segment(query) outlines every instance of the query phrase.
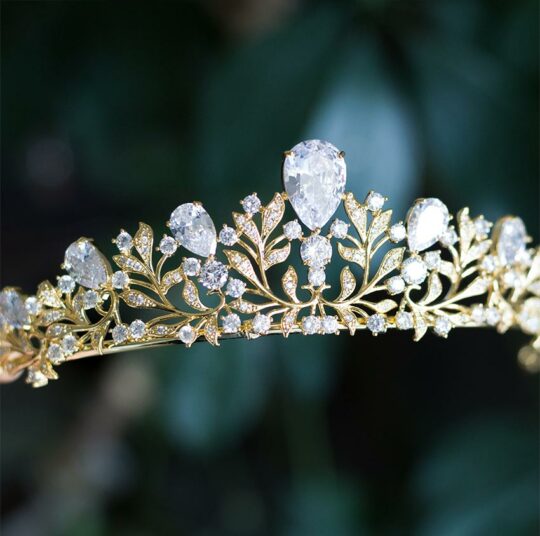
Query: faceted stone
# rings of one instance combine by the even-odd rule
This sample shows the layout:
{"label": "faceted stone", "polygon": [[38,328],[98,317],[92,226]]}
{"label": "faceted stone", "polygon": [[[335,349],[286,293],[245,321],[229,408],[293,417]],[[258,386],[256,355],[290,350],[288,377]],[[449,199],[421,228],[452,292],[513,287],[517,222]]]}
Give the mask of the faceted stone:
{"label": "faceted stone", "polygon": [[218,290],[226,284],[228,276],[228,268],[222,263],[218,261],[211,261],[205,263],[199,276],[199,280],[203,286],[211,290]]}
{"label": "faceted stone", "polygon": [[25,299],[25,308],[30,315],[36,316],[41,310],[41,305],[37,298],[35,296],[31,296]]}
{"label": "faceted stone", "polygon": [[169,236],[165,236],[160,242],[159,249],[162,254],[166,256],[172,256],[177,249],[177,242],[173,238]]}
{"label": "faceted stone", "polygon": [[126,341],[128,337],[128,328],[125,324],[121,324],[116,326],[112,329],[112,336],[113,340],[117,345]]}
{"label": "faceted stone", "polygon": [[330,316],[323,316],[321,321],[322,331],[326,334],[333,334],[338,333],[339,329],[339,325],[338,320],[336,316],[328,315]]}
{"label": "faceted stone", "polygon": [[519,323],[524,332],[532,335],[536,335],[540,334],[540,298],[534,297],[526,300],[522,306],[518,318]]}
{"label": "faceted stone", "polygon": [[296,219],[287,223],[283,227],[283,231],[285,236],[289,240],[299,239],[302,235],[302,227]]}
{"label": "faceted stone", "polygon": [[0,315],[12,328],[21,328],[28,323],[28,312],[25,306],[25,303],[19,294],[14,290],[8,289],[10,290],[3,290],[0,294]]}
{"label": "faceted stone", "polygon": [[234,313],[231,313],[222,318],[223,333],[237,333],[241,326],[241,321],[240,316]]}
{"label": "faceted stone", "polygon": [[442,337],[447,337],[452,328],[452,324],[450,320],[447,316],[438,316],[435,322],[434,329],[436,334]]}
{"label": "faceted stone", "polygon": [[482,259],[481,263],[481,267],[488,273],[492,273],[495,272],[498,266],[497,257],[493,255],[487,255]]}
{"label": "faceted stone", "polygon": [[399,276],[393,276],[386,281],[386,285],[388,292],[392,295],[396,295],[402,293],[405,289],[405,283],[403,279]]}
{"label": "faceted stone", "polygon": [[458,236],[454,228],[450,227],[443,233],[439,241],[443,246],[448,247],[449,247],[455,244],[458,240]]}
{"label": "faceted stone", "polygon": [[54,364],[58,364],[66,360],[65,359],[64,352],[59,344],[54,343],[49,346],[46,354],[48,359]]}
{"label": "faceted stone", "polygon": [[428,198],[417,201],[410,211],[407,218],[407,227],[408,243],[410,250],[418,252],[427,249],[438,241],[448,228],[449,214],[447,207],[438,199],[434,198]]}
{"label": "faceted stone", "polygon": [[349,225],[344,221],[339,219],[335,219],[332,224],[330,228],[331,233],[335,238],[342,239],[346,237],[347,235]]}
{"label": "faceted stone", "polygon": [[398,223],[391,226],[388,233],[389,237],[392,242],[397,243],[405,239],[406,237],[406,228],[402,223]]}
{"label": "faceted stone", "polygon": [[319,332],[321,328],[321,322],[320,318],[314,315],[310,315],[302,319],[302,330],[304,334],[315,334]]}
{"label": "faceted stone", "polygon": [[64,276],[59,277],[57,286],[59,290],[63,293],[68,294],[72,292],[75,288],[75,282],[71,276],[67,275],[62,275]]}
{"label": "faceted stone", "polygon": [[303,241],[300,249],[301,257],[305,264],[311,267],[322,267],[330,262],[332,254],[332,247],[328,239],[319,235],[313,235]]}
{"label": "faceted stone", "polygon": [[415,257],[411,257],[403,262],[401,270],[401,274],[403,278],[407,284],[414,284],[418,285],[422,283],[426,279],[427,275],[427,269],[425,264],[422,260]]}
{"label": "faceted stone", "polygon": [[128,253],[132,247],[133,243],[132,236],[128,233],[126,231],[122,230],[117,236],[114,240],[114,242],[121,253]]}
{"label": "faceted stone", "polygon": [[315,287],[318,287],[324,284],[326,279],[326,274],[324,269],[320,268],[310,268],[308,272],[308,280],[311,285]]}
{"label": "faceted stone", "polygon": [[77,347],[77,339],[74,335],[70,334],[68,334],[63,338],[62,343],[62,348],[65,354],[70,355],[74,353]]}
{"label": "faceted stone", "polygon": [[28,369],[27,377],[27,381],[34,387],[42,387],[48,385],[48,378],[40,371],[36,369]]}
{"label": "faceted stone", "polygon": [[261,206],[261,202],[255,193],[250,195],[249,195],[242,200],[241,204],[245,212],[249,214],[255,214],[260,210]]}
{"label": "faceted stone", "polygon": [[172,234],[181,245],[191,252],[204,257],[207,257],[215,253],[217,245],[217,239],[216,230],[213,222],[206,210],[199,203],[185,203],[176,208],[171,214],[169,224]]}
{"label": "faceted stone", "polygon": [[323,227],[333,215],[338,207],[345,188],[346,178],[346,165],[343,156],[335,146],[327,142],[319,140],[308,140],[295,145],[287,154],[283,166],[283,177],[285,189],[291,204],[302,222],[311,230]]}
{"label": "faceted stone", "polygon": [[252,321],[252,328],[254,333],[259,335],[264,334],[268,332],[271,326],[271,319],[269,316],[259,313],[255,315]]}
{"label": "faceted stone", "polygon": [[491,228],[493,224],[482,216],[477,217],[474,221],[476,233],[478,239],[485,239],[489,234]]}
{"label": "faceted stone", "polygon": [[132,322],[129,327],[129,334],[133,340],[138,340],[143,338],[146,332],[146,324],[141,320],[137,319]]}
{"label": "faceted stone", "polygon": [[105,259],[97,248],[89,241],[85,239],[80,239],[69,246],[65,252],[64,267],[72,278],[79,284],[87,288],[96,289],[107,282],[109,270]]}
{"label": "faceted stone", "polygon": [[96,306],[99,302],[99,295],[96,291],[90,290],[89,290],[84,293],[82,300],[82,304],[84,309],[92,309],[96,307]]}
{"label": "faceted stone", "polygon": [[114,288],[121,289],[126,288],[129,284],[130,280],[128,275],[125,273],[121,271],[117,271],[112,275],[111,280],[111,282]]}
{"label": "faceted stone", "polygon": [[365,203],[369,211],[375,212],[382,209],[383,205],[384,207],[385,199],[382,194],[371,191],[366,198]]}
{"label": "faceted stone", "polygon": [[380,314],[374,314],[369,317],[367,322],[367,326],[370,331],[375,335],[386,332],[387,328],[386,320],[384,316]]}
{"label": "faceted stone", "polygon": [[226,246],[233,246],[238,240],[238,236],[235,230],[231,227],[225,225],[221,231],[220,230],[219,239],[222,244]]}
{"label": "faceted stone", "polygon": [[201,267],[201,263],[199,259],[194,258],[190,257],[185,259],[182,264],[182,268],[185,275],[190,277],[193,276],[197,276],[200,272]]}
{"label": "faceted stone", "polygon": [[179,340],[185,344],[190,345],[195,341],[196,337],[196,331],[191,325],[187,324],[182,326],[178,332],[177,336]]}
{"label": "faceted stone", "polygon": [[485,318],[486,322],[488,325],[493,326],[497,325],[501,318],[501,315],[497,308],[493,307],[488,307],[485,311]]}
{"label": "faceted stone", "polygon": [[403,311],[399,311],[395,316],[396,327],[400,330],[407,330],[413,328],[413,317],[411,313]]}
{"label": "faceted stone", "polygon": [[503,219],[497,227],[497,252],[500,260],[503,265],[510,265],[515,263],[522,252],[525,251],[527,240],[527,234],[525,226],[522,220],[518,217],[511,217]]}
{"label": "faceted stone", "polygon": [[485,317],[485,312],[483,304],[476,304],[471,307],[471,318],[475,323],[480,324],[484,323]]}
{"label": "faceted stone", "polygon": [[441,258],[440,251],[430,251],[425,253],[423,258],[426,265],[428,269],[433,270],[438,270],[441,264]]}
{"label": "faceted stone", "polygon": [[244,293],[246,289],[246,284],[242,280],[234,278],[229,278],[226,289],[226,294],[234,298],[240,298]]}

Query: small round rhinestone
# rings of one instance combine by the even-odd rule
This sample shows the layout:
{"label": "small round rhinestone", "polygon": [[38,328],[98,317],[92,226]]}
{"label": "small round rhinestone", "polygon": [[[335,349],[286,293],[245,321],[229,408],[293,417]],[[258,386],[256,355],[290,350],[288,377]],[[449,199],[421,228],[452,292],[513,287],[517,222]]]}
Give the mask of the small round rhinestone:
{"label": "small round rhinestone", "polygon": [[246,284],[242,280],[234,278],[229,278],[226,289],[226,294],[234,298],[240,298],[244,293],[246,289]]}
{"label": "small round rhinestone", "polygon": [[62,343],[62,348],[65,354],[70,355],[74,353],[76,351],[77,347],[77,339],[74,335],[68,334],[63,338]]}
{"label": "small round rhinestone", "polygon": [[178,245],[175,239],[169,236],[165,236],[160,242],[159,249],[162,254],[166,256],[172,256],[176,252]]}
{"label": "small round rhinestone", "polygon": [[398,223],[391,226],[389,230],[389,237],[392,242],[397,243],[405,239],[406,237],[406,228],[402,223]]}
{"label": "small round rhinestone", "polygon": [[54,343],[49,346],[47,350],[47,357],[53,364],[57,364],[65,361],[65,357],[64,352],[59,344]]}
{"label": "small round rhinestone", "polygon": [[238,242],[238,236],[234,228],[225,225],[220,232],[219,236],[219,240],[223,245],[228,246],[232,246]]}
{"label": "small round rhinestone", "polygon": [[222,318],[223,333],[228,333],[230,334],[238,332],[241,326],[241,321],[240,316],[234,313],[230,313]]}
{"label": "small round rhinestone", "polygon": [[286,238],[291,241],[291,240],[298,239],[302,236],[302,228],[300,224],[296,219],[287,223],[283,227],[283,232]]}
{"label": "small round rhinestone", "polygon": [[310,284],[315,287],[318,287],[324,284],[326,279],[326,274],[324,269],[318,268],[310,268],[308,272],[308,279]]}
{"label": "small round rhinestone", "polygon": [[369,317],[367,322],[367,326],[370,331],[375,335],[386,332],[387,328],[386,319],[383,315],[379,314],[374,314]]}
{"label": "small round rhinestone", "polygon": [[423,283],[427,276],[427,269],[425,263],[420,259],[416,257],[410,257],[403,262],[401,270],[401,274],[403,278],[407,284],[413,284],[417,285]]}
{"label": "small round rhinestone", "polygon": [[228,269],[224,264],[218,261],[207,261],[203,267],[199,279],[202,285],[210,290],[219,290],[226,284],[228,276]]}
{"label": "small round rhinestone", "polygon": [[112,330],[112,336],[114,343],[118,344],[122,343],[126,341],[128,337],[128,327],[124,324],[119,324],[121,325],[116,325]]}
{"label": "small round rhinestone", "polygon": [[255,214],[260,210],[261,206],[261,202],[256,194],[252,194],[242,199],[241,204],[245,212],[249,214]]}
{"label": "small round rhinestone", "polygon": [[393,276],[386,281],[386,285],[388,292],[392,295],[396,295],[402,293],[405,289],[405,282],[402,277],[398,276]]}
{"label": "small round rhinestone", "polygon": [[129,284],[130,280],[128,275],[125,273],[121,271],[116,271],[112,276],[111,280],[113,287],[118,289],[122,289],[126,288]]}
{"label": "small round rhinestone", "polygon": [[31,315],[35,316],[36,315],[41,311],[41,305],[37,298],[34,296],[33,296],[26,298],[26,299],[24,303],[26,311]]}
{"label": "small round rhinestone", "polygon": [[339,326],[337,316],[329,316],[324,316],[321,321],[322,331],[326,334],[334,334],[339,332]]}
{"label": "small round rhinestone", "polygon": [[141,320],[137,319],[132,322],[129,327],[129,334],[132,339],[138,340],[143,338],[146,332],[146,327],[145,323]]}
{"label": "small round rhinestone", "polygon": [[396,327],[400,330],[408,330],[413,328],[413,317],[411,313],[403,311],[399,311],[401,312],[396,313],[395,317]]}
{"label": "small round rhinestone", "polygon": [[74,280],[71,276],[67,275],[62,275],[58,280],[58,285],[57,283],[58,288],[62,293],[67,294],[71,293],[75,289],[75,285],[76,285]]}
{"label": "small round rhinestone", "polygon": [[99,295],[96,291],[90,290],[89,290],[84,293],[82,300],[82,304],[84,309],[92,309],[96,307],[96,306],[99,302]]}
{"label": "small round rhinestone", "polygon": [[264,334],[268,332],[271,326],[271,319],[269,316],[259,313],[252,319],[252,329],[255,334]]}
{"label": "small round rhinestone", "polygon": [[365,202],[367,206],[370,211],[375,212],[381,210],[384,205],[385,201],[384,196],[379,193],[375,192],[370,192],[366,198]]}
{"label": "small round rhinestone", "polygon": [[127,253],[131,249],[133,244],[133,240],[130,234],[125,231],[121,231],[118,235],[114,241],[118,249],[123,253]]}
{"label": "small round rhinestone", "polygon": [[182,264],[183,271],[186,276],[195,276],[199,275],[201,267],[201,263],[199,259],[193,258],[185,258]]}
{"label": "small round rhinestone", "polygon": [[308,335],[315,334],[319,332],[321,328],[321,321],[319,317],[312,315],[302,318],[302,329],[303,333]]}
{"label": "small round rhinestone", "polygon": [[334,237],[339,239],[343,239],[347,236],[349,225],[344,221],[339,219],[335,219],[332,224],[330,228],[331,233]]}
{"label": "small round rhinestone", "polygon": [[185,344],[189,345],[195,341],[196,337],[196,333],[194,328],[191,325],[187,324],[182,326],[178,332],[177,336],[179,340]]}
{"label": "small round rhinestone", "polygon": [[447,337],[447,336],[452,328],[452,324],[449,318],[445,316],[438,316],[435,322],[434,329],[436,334],[442,337]]}

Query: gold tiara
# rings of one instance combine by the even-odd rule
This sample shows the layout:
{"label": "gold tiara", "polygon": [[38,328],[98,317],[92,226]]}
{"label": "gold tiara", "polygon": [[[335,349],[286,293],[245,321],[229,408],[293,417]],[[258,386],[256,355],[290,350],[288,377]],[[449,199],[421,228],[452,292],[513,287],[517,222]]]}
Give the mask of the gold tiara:
{"label": "gold tiara", "polygon": [[[392,211],[385,209],[386,198],[372,190],[362,202],[345,190],[346,168],[344,153],[328,142],[312,140],[300,143],[285,153],[283,168],[284,193],[278,193],[264,206],[255,193],[241,200],[242,211],[232,213],[232,226],[224,225],[218,235],[211,217],[199,202],[181,204],[173,211],[167,224],[169,231],[156,245],[152,228],[142,222],[133,237],[123,229],[113,241],[120,252],[112,258],[115,270],[90,239],[81,238],[67,248],[62,268],[67,272],[54,283],[43,281],[34,296],[26,296],[11,286],[0,292],[0,372],[11,377],[27,368],[27,382],[38,388],[57,378],[56,367],[64,362],[91,356],[182,342],[187,347],[199,340],[218,346],[222,339],[242,337],[250,339],[271,334],[336,334],[366,329],[376,336],[390,329],[411,330],[417,342],[430,330],[445,338],[453,328],[495,327],[501,334],[513,327],[535,337],[519,354],[520,362],[531,369],[538,366],[540,349],[540,249],[526,247],[530,240],[520,217],[503,217],[494,226],[482,216],[472,217],[466,207],[457,213],[454,223],[444,203],[436,198],[419,199],[412,205],[404,222],[392,223]],[[286,217],[288,202],[299,219]],[[334,285],[326,281],[334,271],[336,275]],[[341,216],[325,227],[339,209]],[[181,257],[187,251],[194,255]]]}

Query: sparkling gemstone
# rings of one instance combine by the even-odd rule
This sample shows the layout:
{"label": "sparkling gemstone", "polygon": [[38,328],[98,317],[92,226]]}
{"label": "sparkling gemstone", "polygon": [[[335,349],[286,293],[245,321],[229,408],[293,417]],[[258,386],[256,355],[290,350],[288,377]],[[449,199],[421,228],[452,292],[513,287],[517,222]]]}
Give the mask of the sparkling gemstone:
{"label": "sparkling gemstone", "polygon": [[534,297],[526,300],[521,307],[518,317],[519,323],[524,332],[534,335],[540,334],[540,298]]}
{"label": "sparkling gemstone", "polygon": [[337,317],[332,315],[327,316],[323,316],[321,320],[322,330],[325,334],[333,334],[338,333],[339,329],[339,325]]}
{"label": "sparkling gemstone", "polygon": [[312,315],[302,318],[302,330],[304,334],[315,334],[319,332],[321,328],[321,321],[319,317]]}
{"label": "sparkling gemstone", "polygon": [[289,240],[299,239],[302,235],[302,227],[296,219],[287,223],[283,226],[283,230],[285,237]]}
{"label": "sparkling gemstone", "polygon": [[41,371],[34,369],[29,369],[27,375],[27,379],[30,384],[34,387],[42,387],[48,385],[48,379]]}
{"label": "sparkling gemstone", "polygon": [[370,331],[375,335],[377,334],[386,332],[387,328],[386,319],[383,315],[379,314],[374,314],[369,317],[367,322],[367,326]]}
{"label": "sparkling gemstone", "polygon": [[128,253],[132,247],[133,243],[133,240],[130,234],[123,230],[117,235],[114,241],[118,249],[123,253]]}
{"label": "sparkling gemstone", "polygon": [[476,304],[471,307],[471,318],[474,322],[478,324],[482,324],[483,323],[485,319],[485,315],[484,306],[481,304]]}
{"label": "sparkling gemstone", "polygon": [[59,290],[63,293],[68,294],[72,292],[75,288],[75,282],[71,276],[67,275],[62,275],[64,276],[59,277],[57,286]]}
{"label": "sparkling gemstone", "polygon": [[90,290],[89,290],[84,293],[82,300],[82,304],[84,309],[92,309],[96,307],[96,306],[99,302],[99,295],[96,291]]}
{"label": "sparkling gemstone", "polygon": [[196,337],[196,332],[194,328],[189,324],[185,324],[187,325],[182,326],[178,332],[177,336],[179,340],[185,344],[190,345],[195,341]]}
{"label": "sparkling gemstone", "polygon": [[47,350],[46,354],[48,359],[54,364],[58,364],[65,361],[65,356],[61,346],[55,343],[52,343]]}
{"label": "sparkling gemstone", "polygon": [[481,267],[488,273],[492,273],[495,272],[498,266],[497,258],[493,255],[487,255],[482,259],[481,263]]}
{"label": "sparkling gemstone", "polygon": [[208,261],[204,264],[200,275],[199,280],[203,286],[211,290],[218,290],[226,284],[228,276],[228,267],[221,262],[213,260],[215,261]]}
{"label": "sparkling gemstone", "polygon": [[137,340],[142,339],[146,332],[146,324],[142,320],[138,319],[132,322],[129,326],[129,334],[132,339]]}
{"label": "sparkling gemstone", "polygon": [[41,305],[38,300],[35,296],[32,296],[25,299],[25,308],[30,315],[36,316],[41,310]]}
{"label": "sparkling gemstone", "polygon": [[388,292],[392,295],[396,295],[402,293],[405,289],[405,282],[402,277],[398,276],[393,276],[386,281],[386,285]]}
{"label": "sparkling gemstone", "polygon": [[185,203],[176,208],[171,214],[169,224],[171,231],[178,243],[193,253],[206,257],[215,253],[217,245],[216,230],[213,222],[206,210],[199,203]]}
{"label": "sparkling gemstone", "polygon": [[246,289],[246,284],[242,280],[234,278],[229,278],[226,289],[226,294],[234,298],[240,298],[244,293]]}
{"label": "sparkling gemstone", "polygon": [[442,337],[446,337],[452,329],[452,324],[449,318],[445,316],[440,316],[435,320],[434,329],[436,334]]}
{"label": "sparkling gemstone", "polygon": [[400,330],[407,330],[413,328],[413,317],[411,313],[403,311],[398,311],[395,316],[396,327]]}
{"label": "sparkling gemstone", "polygon": [[176,252],[177,248],[177,243],[175,239],[169,236],[166,236],[161,239],[159,246],[159,249],[162,254],[166,256],[172,256]]}
{"label": "sparkling gemstone", "polygon": [[349,225],[344,221],[339,219],[335,219],[330,227],[330,231],[333,236],[339,239],[343,239],[347,236]]}
{"label": "sparkling gemstone", "polygon": [[503,265],[509,265],[513,264],[517,261],[519,254],[525,250],[527,241],[527,234],[525,226],[522,220],[517,217],[504,218],[497,228],[497,253]]}
{"label": "sparkling gemstone", "polygon": [[113,340],[117,345],[126,341],[128,337],[128,328],[125,324],[121,324],[114,327],[111,332]]}
{"label": "sparkling gemstone", "polygon": [[477,238],[482,239],[486,238],[489,234],[491,228],[493,224],[487,220],[482,216],[480,216],[474,220],[474,222]]}
{"label": "sparkling gemstone", "polygon": [[241,204],[245,212],[249,214],[255,214],[260,210],[261,206],[261,202],[255,193],[250,195],[249,195],[242,200]]}
{"label": "sparkling gemstone", "polygon": [[108,268],[105,259],[96,247],[89,241],[84,239],[80,239],[69,246],[65,252],[64,267],[72,278],[79,284],[88,288],[95,289],[107,282]]}
{"label": "sparkling gemstone", "polygon": [[328,239],[319,235],[313,235],[303,241],[300,249],[301,257],[305,264],[311,267],[322,267],[330,262],[332,254],[332,247]]}
{"label": "sparkling gemstone", "polygon": [[425,253],[423,258],[426,265],[428,269],[433,270],[438,270],[440,266],[441,262],[441,251],[431,251]]}
{"label": "sparkling gemstone", "polygon": [[271,319],[269,316],[259,313],[255,315],[252,321],[252,329],[255,334],[264,334],[268,332],[271,326]]}
{"label": "sparkling gemstone", "polygon": [[385,202],[385,197],[381,194],[373,191],[368,194],[366,198],[365,203],[370,211],[375,212],[381,210]]}
{"label": "sparkling gemstone", "polygon": [[402,223],[398,223],[391,226],[389,230],[389,237],[392,242],[397,243],[405,239],[406,237],[406,228]]}
{"label": "sparkling gemstone", "polygon": [[409,248],[413,251],[422,251],[428,248],[437,242],[442,236],[448,228],[449,214],[447,207],[437,198],[428,198],[426,199],[418,200],[408,213],[407,220],[407,231]]}
{"label": "sparkling gemstone", "polygon": [[450,227],[444,232],[439,241],[443,246],[448,247],[449,247],[455,244],[458,240],[458,236],[454,228]]}
{"label": "sparkling gemstone", "polygon": [[129,284],[129,280],[130,282],[129,276],[125,273],[121,271],[116,271],[112,276],[111,281],[114,288],[121,289],[126,288]]}
{"label": "sparkling gemstone", "polygon": [[310,268],[308,272],[308,279],[310,284],[315,287],[318,287],[324,284],[326,279],[326,274],[324,269],[320,268]]}
{"label": "sparkling gemstone", "polygon": [[237,333],[241,326],[241,319],[236,313],[231,313],[222,318],[223,333]]}
{"label": "sparkling gemstone", "polygon": [[508,288],[516,288],[521,286],[521,275],[515,270],[507,270],[503,275],[503,281],[504,285]]}
{"label": "sparkling gemstone", "polygon": [[26,309],[25,304],[20,295],[14,290],[5,290],[0,293],[0,314],[11,327],[16,328],[21,328],[28,323],[28,313]]}
{"label": "sparkling gemstone", "polygon": [[485,318],[486,322],[488,325],[493,326],[497,325],[501,318],[501,315],[497,308],[493,307],[488,307],[485,311]]}
{"label": "sparkling gemstone", "polygon": [[236,232],[234,228],[225,225],[221,231],[220,230],[219,239],[222,244],[226,246],[232,246],[238,241],[238,237]]}
{"label": "sparkling gemstone", "polygon": [[182,264],[183,271],[185,275],[190,277],[192,276],[196,276],[200,273],[201,267],[201,263],[199,259],[193,258],[185,258]]}
{"label": "sparkling gemstone", "polygon": [[311,230],[323,227],[333,215],[338,207],[345,188],[346,178],[346,165],[343,156],[337,148],[328,142],[317,140],[309,140],[300,143],[293,147],[286,155],[283,167],[283,177],[285,188],[292,206],[302,222]]}
{"label": "sparkling gemstone", "polygon": [[401,270],[401,274],[403,278],[407,284],[413,284],[418,285],[422,283],[426,279],[427,275],[427,269],[425,263],[421,259],[414,257],[410,257],[403,262]]}
{"label": "sparkling gemstone", "polygon": [[74,335],[68,334],[63,338],[62,343],[62,348],[65,354],[70,355],[74,353],[76,351],[77,347],[77,339]]}

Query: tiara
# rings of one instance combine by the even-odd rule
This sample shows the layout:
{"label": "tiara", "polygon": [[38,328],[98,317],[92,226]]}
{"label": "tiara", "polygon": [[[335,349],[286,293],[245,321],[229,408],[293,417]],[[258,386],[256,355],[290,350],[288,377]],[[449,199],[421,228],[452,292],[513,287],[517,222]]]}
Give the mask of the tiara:
{"label": "tiara", "polygon": [[[42,281],[34,295],[26,296],[14,287],[5,287],[0,294],[0,372],[11,377],[27,369],[27,382],[38,388],[57,378],[57,365],[85,357],[181,342],[187,347],[200,340],[216,346],[224,339],[243,337],[250,339],[272,334],[335,334],[367,330],[376,336],[392,329],[411,330],[416,342],[429,330],[444,338],[455,328],[494,327],[501,333],[515,327],[535,338],[518,353],[519,361],[531,370],[540,363],[540,249],[526,247],[530,241],[522,219],[512,216],[503,217],[494,225],[482,216],[472,217],[466,207],[458,212],[453,223],[446,205],[437,198],[417,199],[403,221],[392,223],[392,211],[385,208],[387,198],[371,190],[362,202],[346,189],[346,166],[344,153],[328,142],[309,139],[284,152],[283,173],[284,193],[278,193],[264,206],[255,192],[241,200],[242,211],[232,213],[232,222],[217,233],[211,217],[199,202],[183,203],[171,213],[167,232],[156,246],[152,227],[142,222],[133,236],[123,229],[113,241],[119,253],[112,258],[115,269],[89,238],[81,238],[67,247],[58,282]],[[286,215],[288,202],[297,217]],[[326,281],[335,272],[335,281]]]}

